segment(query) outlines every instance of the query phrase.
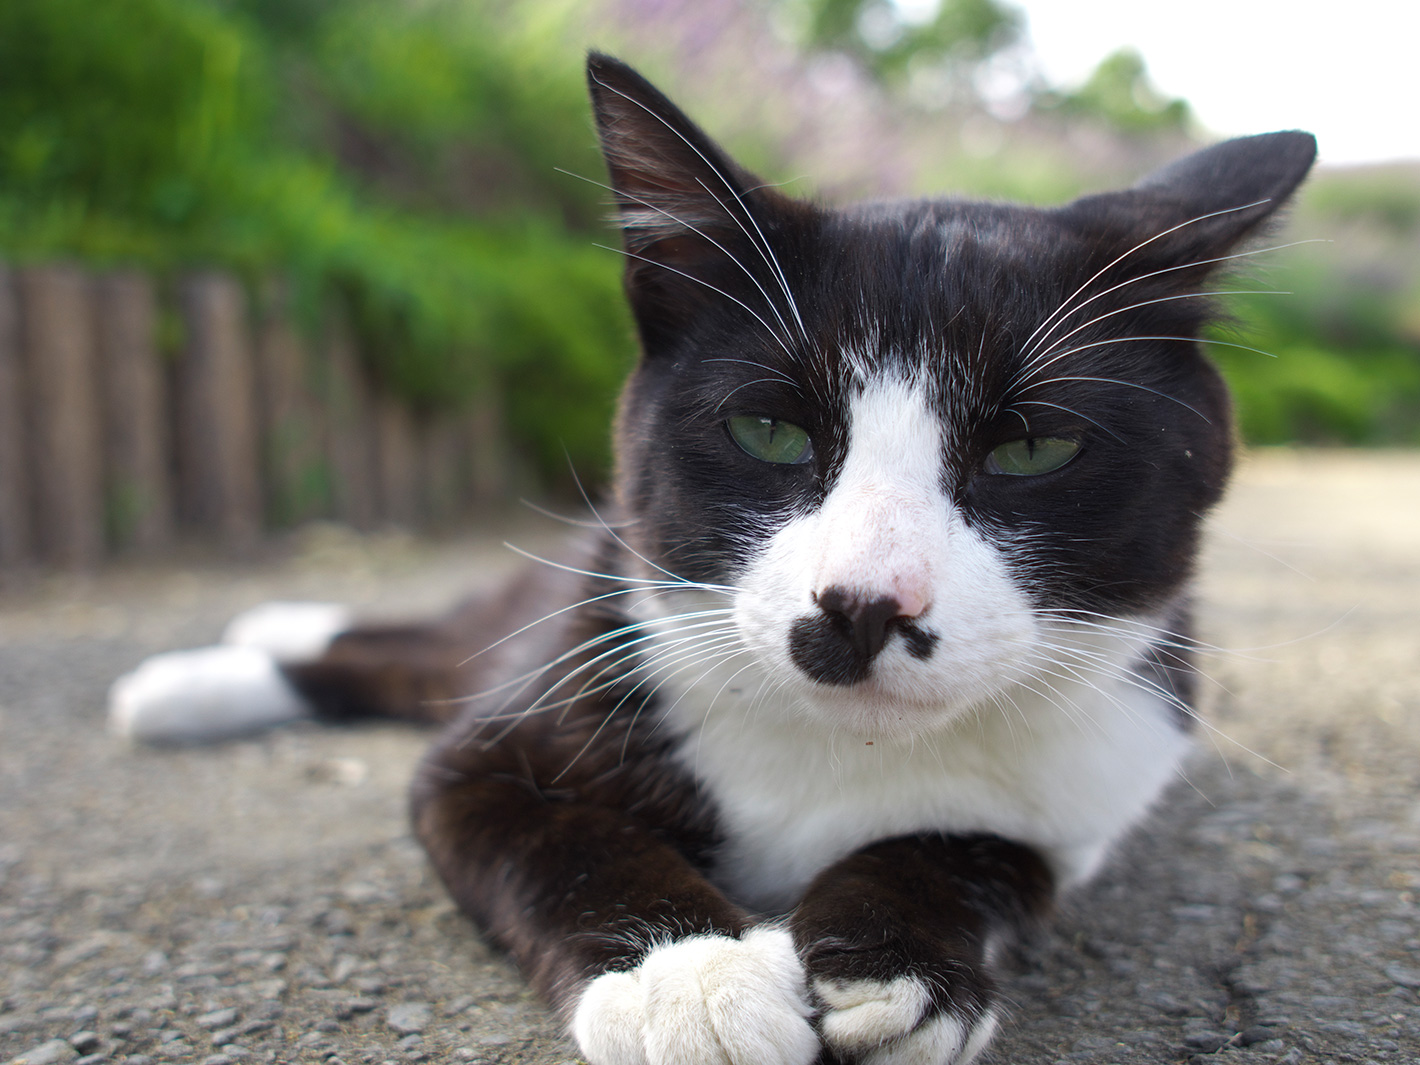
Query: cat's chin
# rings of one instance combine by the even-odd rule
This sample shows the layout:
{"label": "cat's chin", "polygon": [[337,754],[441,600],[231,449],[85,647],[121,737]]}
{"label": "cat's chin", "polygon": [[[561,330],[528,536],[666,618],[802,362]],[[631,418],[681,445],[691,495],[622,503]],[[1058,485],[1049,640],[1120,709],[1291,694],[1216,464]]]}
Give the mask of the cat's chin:
{"label": "cat's chin", "polygon": [[910,741],[923,736],[949,730],[973,714],[985,697],[959,693],[947,693],[908,686],[889,680],[870,677],[851,686],[828,685],[807,681],[798,693],[798,704],[805,716],[841,735],[845,734],[866,741]]}

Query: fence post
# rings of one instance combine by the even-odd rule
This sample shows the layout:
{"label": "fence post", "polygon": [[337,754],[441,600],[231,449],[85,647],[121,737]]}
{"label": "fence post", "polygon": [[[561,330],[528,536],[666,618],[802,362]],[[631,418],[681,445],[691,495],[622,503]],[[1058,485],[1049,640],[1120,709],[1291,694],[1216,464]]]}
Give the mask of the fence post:
{"label": "fence post", "polygon": [[289,526],[329,514],[332,490],[330,465],[324,451],[327,416],[313,389],[310,349],[293,325],[288,290],[279,282],[270,282],[266,291],[257,344],[257,377],[268,520],[275,526]]}
{"label": "fence post", "polygon": [[85,568],[94,565],[103,555],[102,462],[90,294],[87,276],[74,266],[60,265],[22,270],[19,275],[20,317],[31,438],[30,465],[35,522],[33,534],[40,556],[66,567]]}
{"label": "fence post", "polygon": [[186,519],[198,528],[215,533],[230,547],[245,548],[256,542],[262,525],[253,378],[244,293],[239,283],[229,276],[205,272],[186,276],[179,284],[179,299],[186,336],[176,375],[180,509]]}
{"label": "fence post", "polygon": [[328,414],[328,453],[332,476],[333,517],[358,529],[373,529],[377,519],[374,438],[370,392],[363,368],[360,364],[348,328],[343,321],[333,317],[327,321],[325,400]]}
{"label": "fence post", "polygon": [[482,505],[505,496],[509,486],[509,454],[505,442],[505,429],[502,418],[501,389],[490,379],[471,401],[466,414],[466,449],[469,493],[475,502]]}
{"label": "fence post", "polygon": [[95,333],[101,381],[107,480],[106,505],[114,545],[151,552],[169,545],[173,539],[172,497],[169,468],[170,434],[167,384],[156,342],[156,301],[152,280],[143,273],[128,271],[99,276],[94,283]]}
{"label": "fence post", "polygon": [[463,473],[465,465],[461,424],[452,414],[442,412],[425,418],[418,428],[421,474],[420,478],[421,508],[429,525],[435,527],[449,524],[464,512],[468,503]]}
{"label": "fence post", "polygon": [[415,415],[408,402],[381,391],[374,402],[379,510],[382,521],[407,529],[414,529],[420,524],[421,492],[418,445],[415,432]]}
{"label": "fence post", "polygon": [[31,560],[31,546],[29,479],[27,475],[27,435],[25,431],[25,384],[21,359],[18,304],[14,275],[6,266],[0,264],[0,570],[6,570]]}

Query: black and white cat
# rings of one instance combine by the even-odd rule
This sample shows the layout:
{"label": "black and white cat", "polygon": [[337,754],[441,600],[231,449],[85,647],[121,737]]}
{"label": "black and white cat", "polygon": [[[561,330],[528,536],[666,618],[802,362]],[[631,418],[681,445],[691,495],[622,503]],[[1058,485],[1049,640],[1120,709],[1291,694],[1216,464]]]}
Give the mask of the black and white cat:
{"label": "black and white cat", "polygon": [[1046,912],[1056,891],[1081,881],[1171,779],[1190,742],[1189,588],[1203,515],[1222,493],[1233,451],[1228,396],[1196,340],[1215,311],[1206,282],[1287,199],[1314,161],[1314,139],[1294,131],[1228,141],[1177,162],[1132,188],[1046,209],[945,199],[832,208],[785,198],[743,170],[657,90],[617,60],[591,56],[590,91],[624,232],[627,287],[643,350],[619,408],[614,497],[577,565],[542,571],[433,625],[362,630],[335,607],[273,606],[239,619],[222,648],[158,657],[114,686],[114,722],[142,739],[207,735],[302,714],[455,717],[424,761],[413,789],[414,827],[452,895],[563,1015],[593,1065],[803,1065],[816,1060],[924,1065],[972,1060],[998,1025],[989,959],[1000,936]]}

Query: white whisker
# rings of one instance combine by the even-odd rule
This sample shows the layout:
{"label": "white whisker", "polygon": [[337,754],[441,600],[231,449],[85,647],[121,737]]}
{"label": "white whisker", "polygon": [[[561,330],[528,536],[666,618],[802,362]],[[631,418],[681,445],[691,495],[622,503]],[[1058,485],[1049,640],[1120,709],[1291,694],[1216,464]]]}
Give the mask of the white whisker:
{"label": "white whisker", "polygon": [[[1100,269],[1077,289],[1046,319],[1028,336],[1022,346],[1027,359],[1033,350],[1030,346],[1034,340],[1036,349],[1047,339],[1055,327],[1050,324],[1057,320],[1061,321],[1095,299],[1122,286],[1116,285],[1072,307],[1072,303],[1110,270],[1123,261],[1149,245],[1182,229],[1209,219],[1246,210],[1266,204],[1269,200],[1261,200],[1241,206],[1199,215],[1159,232],[1135,245]],[[1128,284],[1134,281],[1179,269],[1194,267],[1244,256],[1251,253],[1246,252],[1211,260],[1191,263],[1138,276],[1120,284]],[[1048,325],[1050,329],[1036,341],[1037,337]]]}

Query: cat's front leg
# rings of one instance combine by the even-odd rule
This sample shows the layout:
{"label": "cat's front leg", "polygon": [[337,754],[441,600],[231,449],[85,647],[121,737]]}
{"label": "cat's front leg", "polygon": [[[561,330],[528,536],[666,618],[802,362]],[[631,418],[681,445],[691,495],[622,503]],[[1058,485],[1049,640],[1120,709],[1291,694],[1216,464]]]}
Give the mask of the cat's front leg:
{"label": "cat's front leg", "polygon": [[753,924],[746,914],[705,879],[689,856],[703,851],[710,839],[674,778],[635,784],[646,763],[595,769],[591,757],[558,779],[552,768],[568,765],[551,722],[532,718],[521,731],[543,731],[534,743],[515,734],[502,744],[483,745],[452,729],[423,766],[414,793],[414,826],[452,895],[518,962],[538,990],[567,1018],[584,1057],[592,1065],[809,1065],[820,1053],[804,972],[789,930]]}
{"label": "cat's front leg", "polygon": [[824,871],[810,886],[790,922],[818,1006],[821,1038],[839,1059],[871,1065],[965,1065],[984,1049],[997,1027],[996,997],[988,960],[993,939],[1048,909],[1053,889],[1052,876],[1043,859],[1032,849],[992,836],[919,835],[872,844]]}

